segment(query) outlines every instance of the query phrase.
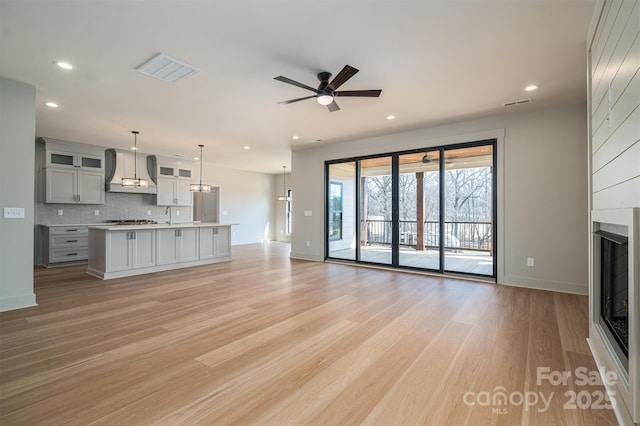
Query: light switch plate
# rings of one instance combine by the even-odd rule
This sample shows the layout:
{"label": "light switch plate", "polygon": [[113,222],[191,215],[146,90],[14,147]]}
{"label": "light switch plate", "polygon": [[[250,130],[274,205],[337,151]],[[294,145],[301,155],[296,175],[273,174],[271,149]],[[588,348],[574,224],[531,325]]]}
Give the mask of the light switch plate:
{"label": "light switch plate", "polygon": [[63,209],[58,209],[57,212],[58,216],[62,216],[63,214]]}
{"label": "light switch plate", "polygon": [[310,217],[311,215],[312,217],[312,211],[308,210],[305,210],[304,212],[304,216]]}
{"label": "light switch plate", "polygon": [[100,214],[99,211],[100,210],[94,210],[94,215],[97,216]]}
{"label": "light switch plate", "polygon": [[9,219],[20,219],[25,217],[25,209],[23,208],[4,208],[3,214],[4,218]]}

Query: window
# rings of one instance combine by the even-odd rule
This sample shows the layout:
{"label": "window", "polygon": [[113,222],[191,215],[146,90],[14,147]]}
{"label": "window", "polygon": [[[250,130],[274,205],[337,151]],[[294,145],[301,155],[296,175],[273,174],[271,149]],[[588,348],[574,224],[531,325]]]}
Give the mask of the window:
{"label": "window", "polygon": [[329,201],[329,240],[342,240],[343,199],[343,188],[342,183],[336,182],[330,182]]}
{"label": "window", "polygon": [[286,213],[286,230],[287,236],[291,234],[292,225],[291,227],[292,207],[291,200],[292,194],[292,190],[289,189],[287,192]]}

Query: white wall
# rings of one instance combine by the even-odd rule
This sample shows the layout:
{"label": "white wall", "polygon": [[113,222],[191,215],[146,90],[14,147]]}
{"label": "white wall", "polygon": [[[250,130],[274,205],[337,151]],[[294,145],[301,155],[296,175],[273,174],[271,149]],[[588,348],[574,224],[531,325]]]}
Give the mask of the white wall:
{"label": "white wall", "polygon": [[[587,238],[584,232],[587,226],[587,162],[586,105],[581,104],[535,110],[533,104],[502,115],[415,131],[322,146],[292,153],[292,188],[296,196],[293,206],[293,218],[292,257],[313,260],[323,260],[324,161],[370,154],[382,153],[491,138],[498,139],[498,282],[506,284],[587,294],[588,289]],[[535,267],[526,267],[526,257],[535,257]],[[312,217],[304,216],[304,210],[312,210]]]}
{"label": "white wall", "polygon": [[[209,166],[205,164],[203,168],[203,182],[220,188],[220,214],[219,219],[220,223],[235,223],[240,224],[232,227],[232,245],[244,244],[270,241],[272,237],[271,211],[274,201],[273,175]],[[195,176],[199,179],[199,175]]]}
{"label": "white wall", "polygon": [[[274,241],[289,242],[291,241],[291,235],[287,234],[286,219],[286,211],[287,203],[282,201],[278,201],[277,198],[286,194],[287,190],[291,189],[291,173],[286,173],[283,181],[283,174],[277,174],[273,175],[273,183],[274,191],[272,195],[273,203],[271,219],[273,226],[271,234]],[[295,194],[292,194],[292,199],[295,199]],[[282,189],[286,187],[286,191]]]}
{"label": "white wall", "polygon": [[36,301],[33,285],[34,205],[35,99],[35,87],[0,77],[0,208],[12,207],[25,208],[25,217],[21,219],[10,219],[0,218],[0,311],[22,308],[35,305]]}

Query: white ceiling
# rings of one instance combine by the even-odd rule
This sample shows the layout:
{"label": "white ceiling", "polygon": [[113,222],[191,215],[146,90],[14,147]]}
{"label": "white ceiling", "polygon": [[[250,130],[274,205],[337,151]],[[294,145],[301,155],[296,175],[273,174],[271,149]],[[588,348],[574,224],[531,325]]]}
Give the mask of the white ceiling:
{"label": "white ceiling", "polygon": [[[532,97],[533,103],[510,108],[534,108],[586,100],[586,36],[595,1],[588,0],[411,0],[308,0],[188,0],[158,1],[76,0],[0,0],[0,73],[4,77],[36,85],[36,135],[111,147],[128,148],[132,145],[131,129],[141,131],[137,142],[141,151],[162,155],[198,156],[198,144],[205,144],[205,164],[268,173],[279,173],[284,165],[290,166],[290,151],[322,143],[337,143],[353,138],[401,131],[503,112],[505,102]],[[277,105],[278,101],[306,96],[312,93],[272,79],[280,74],[316,88],[318,71],[337,73],[346,63],[361,70],[341,90],[382,89],[381,98],[339,98],[340,111],[332,113],[312,99],[288,105]],[[199,68],[200,72],[176,84],[165,83],[134,70],[160,51]],[[77,69],[66,72],[53,64],[59,60],[70,61]],[[537,92],[524,92],[524,87],[532,82],[541,85]],[[55,110],[42,105],[49,100],[61,105]],[[392,113],[397,120],[385,119]]]}

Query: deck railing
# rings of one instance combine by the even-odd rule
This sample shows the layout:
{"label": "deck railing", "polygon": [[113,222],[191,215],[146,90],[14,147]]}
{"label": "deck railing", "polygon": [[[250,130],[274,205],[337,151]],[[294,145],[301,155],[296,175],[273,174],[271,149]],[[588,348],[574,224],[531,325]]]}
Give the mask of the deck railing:
{"label": "deck railing", "polygon": [[[490,251],[492,239],[492,222],[480,221],[472,222],[446,221],[445,226],[445,239],[444,244],[446,249],[460,249]],[[371,244],[392,244],[392,220],[366,220],[366,243]],[[417,221],[399,221],[400,245],[415,246],[417,242]],[[439,247],[439,221],[424,221],[424,247],[435,248]]]}

